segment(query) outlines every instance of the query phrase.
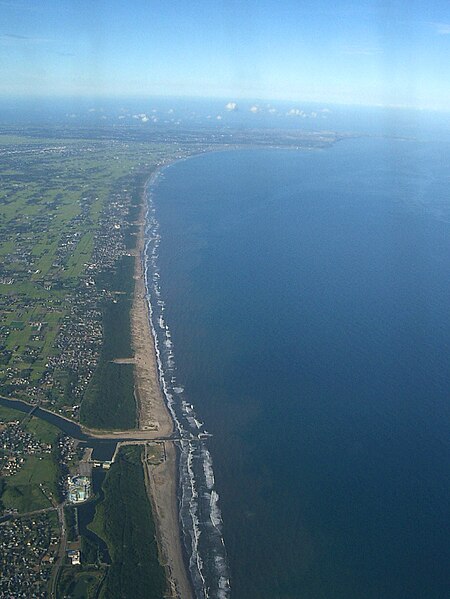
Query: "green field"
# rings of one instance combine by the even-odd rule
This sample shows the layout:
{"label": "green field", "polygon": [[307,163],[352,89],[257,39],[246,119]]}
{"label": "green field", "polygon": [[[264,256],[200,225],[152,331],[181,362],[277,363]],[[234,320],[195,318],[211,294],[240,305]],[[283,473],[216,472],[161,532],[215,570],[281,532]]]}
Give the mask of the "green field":
{"label": "green field", "polygon": [[6,422],[17,421],[22,421],[26,416],[25,414],[19,411],[9,408],[0,405],[0,421]]}
{"label": "green field", "polygon": [[[136,408],[134,393],[134,366],[115,361],[133,356],[130,326],[130,311],[133,299],[135,259],[133,253],[136,243],[144,183],[160,163],[183,152],[178,144],[162,143],[122,132],[107,136],[103,130],[71,130],[63,128],[48,136],[36,129],[0,135],[0,293],[2,297],[0,316],[0,395],[37,403],[95,428],[110,429],[135,428]],[[124,449],[107,474],[92,526],[106,542],[112,559],[110,567],[98,563],[98,548],[85,536],[80,537],[83,565],[77,569],[64,566],[58,585],[58,596],[92,598],[162,598],[166,589],[165,572],[159,563],[154,524],[145,488],[140,448]],[[57,482],[60,467],[54,448],[35,455],[25,455],[19,471],[1,480],[0,490],[2,507],[23,513],[49,507],[59,502]],[[0,420],[9,421],[19,419],[26,430],[44,444],[54,446],[59,431],[41,420],[0,408]],[[70,538],[75,542],[77,528],[73,509],[67,521]]]}
{"label": "green field", "polygon": [[[97,428],[134,427],[136,410],[132,386],[133,370],[109,364],[113,358],[131,356],[129,317],[134,285],[134,257],[125,253],[136,245],[136,221],[140,213],[143,184],[157,163],[175,151],[173,147],[148,141],[106,139],[97,131],[74,132],[73,138],[65,128],[60,134],[47,139],[39,133],[0,135],[1,164],[0,169],[0,290],[2,296],[2,310],[0,314],[0,392],[6,396],[41,402],[72,417],[78,418],[78,406],[83,404],[88,388],[87,401],[81,411],[84,422]],[[105,413],[118,415],[105,419]]]}
{"label": "green field", "polygon": [[50,453],[43,456],[26,456],[24,465],[16,474],[6,479],[6,487],[1,498],[3,504],[5,509],[17,509],[19,513],[23,513],[50,507],[52,506],[52,500],[57,501],[56,483],[57,467]]}
{"label": "green field", "polygon": [[[6,477],[2,477],[1,495],[0,499],[4,509],[15,509],[22,513],[50,507],[58,502],[58,495],[57,484],[59,471],[53,451],[34,455],[23,455],[24,462],[16,474]],[[5,422],[20,421],[23,430],[33,435],[40,442],[49,445],[53,445],[61,432],[56,427],[36,417],[31,417],[19,411],[0,406],[0,420]]]}
{"label": "green field", "polygon": [[51,424],[37,417],[33,416],[30,421],[28,419],[25,429],[36,437],[43,443],[51,444],[55,443],[56,440],[60,433],[59,429]]}

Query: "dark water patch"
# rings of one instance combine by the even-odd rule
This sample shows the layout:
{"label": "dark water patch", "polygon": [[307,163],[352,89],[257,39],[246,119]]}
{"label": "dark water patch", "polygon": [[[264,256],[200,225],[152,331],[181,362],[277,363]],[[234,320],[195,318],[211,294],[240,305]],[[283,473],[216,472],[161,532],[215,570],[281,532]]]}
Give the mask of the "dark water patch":
{"label": "dark water patch", "polygon": [[159,224],[155,216],[155,209],[153,201],[153,190],[157,177],[153,177],[147,188],[148,208],[146,233],[147,241],[145,251],[145,279],[149,302],[150,322],[154,339],[160,381],[167,405],[173,418],[177,432],[185,439],[178,444],[179,454],[178,489],[179,506],[182,536],[188,568],[197,598],[202,599],[214,598],[223,599],[229,597],[229,578],[227,558],[222,532],[222,519],[218,501],[219,497],[215,485],[211,455],[204,439],[208,438],[208,434],[194,405],[187,400],[183,386],[178,383],[174,345],[171,340],[170,321],[165,320],[165,305],[164,296],[161,292],[158,256],[158,249],[160,241]]}
{"label": "dark water patch", "polygon": [[87,444],[88,446],[93,448],[92,456],[94,460],[103,461],[111,461],[117,446],[117,442],[113,441],[105,440],[92,442],[91,439]]}
{"label": "dark water patch", "polygon": [[[448,144],[361,139],[339,144],[322,152],[238,151],[195,158],[167,168],[153,195],[159,234],[157,288],[164,302],[163,323],[168,323],[176,361],[176,381],[188,406],[192,404],[213,436],[209,442],[223,522],[223,532],[231,567],[232,596],[237,598],[370,599],[442,599],[448,591],[447,564],[450,558],[449,527],[450,412],[448,403],[450,331],[450,210],[448,200]],[[196,512],[201,527],[208,522],[208,513],[202,508]],[[202,460],[192,460],[194,470]]]}

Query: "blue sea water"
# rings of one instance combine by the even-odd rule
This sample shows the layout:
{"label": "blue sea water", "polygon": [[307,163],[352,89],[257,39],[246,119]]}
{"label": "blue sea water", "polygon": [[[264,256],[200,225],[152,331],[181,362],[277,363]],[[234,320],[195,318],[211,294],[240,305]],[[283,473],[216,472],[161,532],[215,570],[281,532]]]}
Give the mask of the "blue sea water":
{"label": "blue sea water", "polygon": [[[184,503],[184,519],[193,505],[199,535],[196,546],[186,528],[185,539],[188,555],[194,545],[199,555],[198,597],[229,597],[228,576],[234,599],[443,599],[449,596],[450,530],[449,495],[450,449],[450,143],[382,138],[349,139],[321,151],[241,150],[199,156],[171,165],[151,186],[149,288],[162,359],[171,360],[166,376],[173,407],[188,418],[190,409],[213,436],[186,453],[185,476],[189,465],[198,485]],[[212,460],[215,480],[208,487],[204,450]],[[217,508],[215,524],[207,505]]]}

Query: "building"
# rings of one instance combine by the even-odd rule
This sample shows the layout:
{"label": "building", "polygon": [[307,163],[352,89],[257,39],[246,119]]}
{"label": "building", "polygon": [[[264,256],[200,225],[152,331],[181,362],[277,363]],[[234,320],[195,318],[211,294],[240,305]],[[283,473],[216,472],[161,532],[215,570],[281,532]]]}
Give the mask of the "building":
{"label": "building", "polygon": [[85,476],[68,476],[68,501],[71,503],[78,503],[86,501],[90,496],[90,490],[91,486],[89,477]]}
{"label": "building", "polygon": [[74,565],[81,565],[80,552],[79,550],[69,550],[67,553],[68,556],[71,560],[71,564]]}

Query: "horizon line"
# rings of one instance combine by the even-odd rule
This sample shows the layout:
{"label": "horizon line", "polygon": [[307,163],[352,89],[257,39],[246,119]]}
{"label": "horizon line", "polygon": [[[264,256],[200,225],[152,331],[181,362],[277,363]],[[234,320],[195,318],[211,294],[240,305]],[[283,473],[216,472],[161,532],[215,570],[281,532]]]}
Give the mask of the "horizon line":
{"label": "horizon line", "polygon": [[357,108],[373,108],[399,110],[408,110],[422,112],[431,112],[450,113],[450,107],[423,106],[399,104],[393,104],[377,102],[343,101],[333,101],[321,99],[283,98],[275,98],[256,96],[252,96],[214,95],[170,94],[144,93],[135,94],[115,93],[104,94],[94,93],[79,93],[75,94],[65,93],[57,93],[49,94],[37,92],[29,93],[5,93],[0,90],[0,101],[11,100],[69,100],[73,101],[80,100],[89,100],[94,101],[103,100],[107,101],[114,100],[128,100],[147,101],[153,99],[166,100],[207,101],[242,102],[255,103],[259,102],[284,104],[285,103],[300,104],[322,104],[326,106],[333,106]]}

